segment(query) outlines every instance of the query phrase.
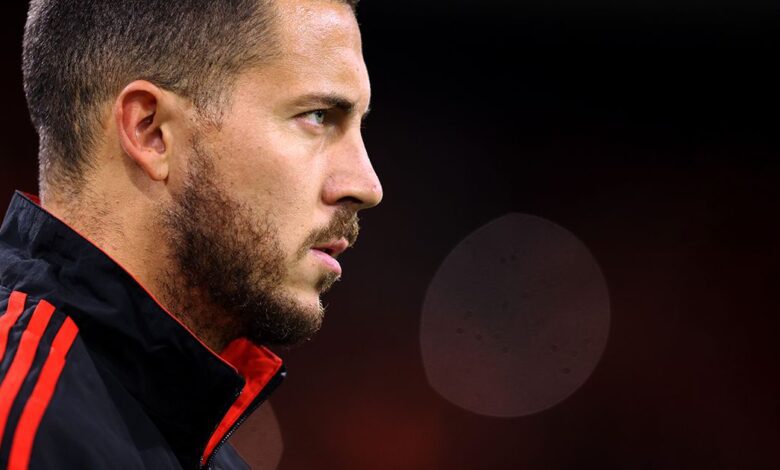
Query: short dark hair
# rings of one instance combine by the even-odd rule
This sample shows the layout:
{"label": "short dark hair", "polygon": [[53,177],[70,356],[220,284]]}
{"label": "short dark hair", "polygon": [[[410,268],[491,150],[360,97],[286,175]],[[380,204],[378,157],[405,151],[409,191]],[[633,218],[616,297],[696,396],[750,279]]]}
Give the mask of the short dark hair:
{"label": "short dark hair", "polygon": [[[85,167],[90,165],[89,151],[96,141],[100,106],[119,93],[124,86],[136,79],[145,79],[161,87],[191,99],[200,112],[218,108],[238,73],[271,57],[275,51],[273,28],[276,9],[270,0],[31,0],[24,34],[23,59],[24,87],[32,122],[39,135],[39,159],[41,191],[54,182],[68,192],[78,191]],[[341,0],[355,9],[358,0]]]}

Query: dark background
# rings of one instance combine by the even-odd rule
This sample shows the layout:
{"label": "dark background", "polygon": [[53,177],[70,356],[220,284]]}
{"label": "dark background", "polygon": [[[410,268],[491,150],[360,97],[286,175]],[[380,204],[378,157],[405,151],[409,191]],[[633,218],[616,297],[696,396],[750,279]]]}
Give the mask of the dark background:
{"label": "dark background", "polygon": [[[344,255],[345,278],[328,297],[328,317],[322,332],[308,345],[282,354],[291,374],[272,401],[285,446],[280,470],[321,468],[378,469],[775,468],[780,434],[777,292],[780,269],[778,206],[778,58],[780,6],[777,2],[635,1],[363,1],[359,15],[373,88],[373,110],[365,131],[366,144],[386,190],[383,205],[365,214],[359,249]],[[602,360],[587,383],[562,404],[532,416],[500,419],[478,416],[446,402],[428,385],[421,360],[419,340],[420,309],[429,283],[448,252],[473,230],[510,211],[545,217],[568,229],[590,248],[606,278],[612,303],[611,332]],[[36,137],[27,117],[18,62],[26,5],[18,0],[3,5],[0,203],[5,208],[14,188],[36,192]]]}

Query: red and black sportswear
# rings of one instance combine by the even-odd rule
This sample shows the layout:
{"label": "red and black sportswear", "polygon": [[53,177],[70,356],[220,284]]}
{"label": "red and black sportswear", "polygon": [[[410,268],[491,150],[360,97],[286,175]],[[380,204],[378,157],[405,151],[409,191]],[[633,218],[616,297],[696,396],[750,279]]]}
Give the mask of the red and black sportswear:
{"label": "red and black sportswear", "polygon": [[0,230],[0,465],[10,469],[149,469],[248,468],[226,441],[235,428],[266,399],[287,374],[281,360],[268,350],[241,339],[230,344],[221,355],[216,355],[170,314],[123,268],[76,232],[41,208],[34,197],[16,193]]}

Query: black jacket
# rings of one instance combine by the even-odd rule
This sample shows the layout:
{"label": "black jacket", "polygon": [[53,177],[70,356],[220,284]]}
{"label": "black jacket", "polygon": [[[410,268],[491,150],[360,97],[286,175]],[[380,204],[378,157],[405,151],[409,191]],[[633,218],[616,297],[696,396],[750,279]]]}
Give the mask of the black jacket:
{"label": "black jacket", "polygon": [[24,469],[148,469],[247,468],[238,455],[226,442],[233,430],[268,397],[286,374],[282,361],[268,350],[238,339],[218,357],[170,314],[123,268],[69,227],[42,209],[34,197],[16,193],[0,230],[0,452],[1,468]]}

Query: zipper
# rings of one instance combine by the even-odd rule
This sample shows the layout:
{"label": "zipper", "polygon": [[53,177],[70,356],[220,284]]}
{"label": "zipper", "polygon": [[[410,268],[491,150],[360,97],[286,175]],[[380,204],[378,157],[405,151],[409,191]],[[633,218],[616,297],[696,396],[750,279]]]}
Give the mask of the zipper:
{"label": "zipper", "polygon": [[[201,461],[201,469],[205,470],[210,469],[214,459],[221,448],[229,439],[236,430],[245,422],[248,417],[264,403],[270,395],[281,383],[287,374],[286,368],[282,365],[280,369],[266,385],[251,404],[247,408],[241,416],[234,423],[215,447],[205,464]],[[234,399],[234,402],[240,395],[242,390],[239,390]]]}

